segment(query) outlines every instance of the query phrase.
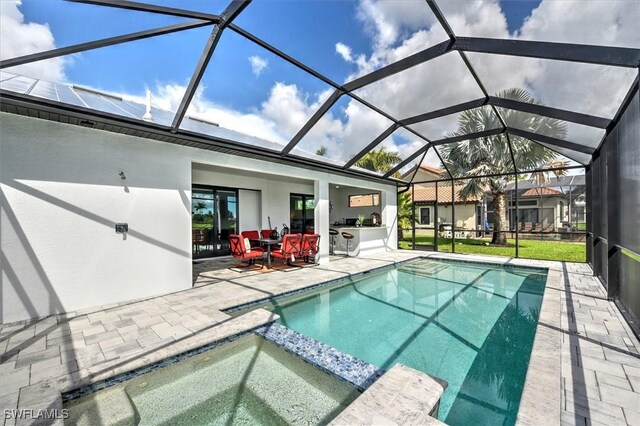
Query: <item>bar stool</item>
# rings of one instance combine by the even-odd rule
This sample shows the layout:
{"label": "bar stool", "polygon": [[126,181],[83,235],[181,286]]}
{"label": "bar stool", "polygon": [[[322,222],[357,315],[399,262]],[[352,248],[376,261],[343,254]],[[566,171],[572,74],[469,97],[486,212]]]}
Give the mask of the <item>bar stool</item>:
{"label": "bar stool", "polygon": [[349,257],[349,248],[350,242],[354,237],[354,235],[350,233],[346,232],[342,232],[342,237],[346,240],[347,244],[347,247],[346,256]]}
{"label": "bar stool", "polygon": [[335,239],[336,237],[339,233],[336,229],[330,228],[329,232],[330,234],[330,250],[329,254],[332,255],[336,254],[334,252]]}

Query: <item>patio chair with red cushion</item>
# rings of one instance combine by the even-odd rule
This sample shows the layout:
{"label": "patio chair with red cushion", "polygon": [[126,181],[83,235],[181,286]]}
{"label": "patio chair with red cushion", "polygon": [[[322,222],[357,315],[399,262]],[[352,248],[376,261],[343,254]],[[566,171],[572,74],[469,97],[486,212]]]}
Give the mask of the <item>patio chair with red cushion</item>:
{"label": "patio chair with red cushion", "polygon": [[[242,231],[241,234],[243,238],[247,238],[250,240],[255,240],[260,238],[260,234],[257,230],[254,230],[250,231]],[[250,241],[251,248],[260,248],[260,243],[256,241]]]}
{"label": "patio chair with red cushion", "polygon": [[286,263],[291,266],[291,261],[295,261],[295,256],[300,256],[301,249],[302,235],[299,233],[296,234],[286,234],[282,239],[281,248],[272,251],[271,253],[273,257],[277,258],[286,259]]}
{"label": "patio chair with red cushion", "polygon": [[264,229],[260,231],[261,237],[262,238],[270,238],[271,236],[272,230],[268,229]]}
{"label": "patio chair with red cushion", "polygon": [[307,264],[312,256],[315,263],[315,258],[319,250],[319,246],[320,234],[304,234],[302,240],[302,245],[300,255],[304,260]]}
{"label": "patio chair with red cushion", "polygon": [[[249,266],[255,264],[256,259],[263,259],[263,255],[264,251],[260,248],[247,248],[245,245],[245,240],[243,236],[235,234],[231,234],[229,237],[231,253],[233,257],[239,259],[243,262],[247,262]],[[264,260],[262,265],[264,268]]]}

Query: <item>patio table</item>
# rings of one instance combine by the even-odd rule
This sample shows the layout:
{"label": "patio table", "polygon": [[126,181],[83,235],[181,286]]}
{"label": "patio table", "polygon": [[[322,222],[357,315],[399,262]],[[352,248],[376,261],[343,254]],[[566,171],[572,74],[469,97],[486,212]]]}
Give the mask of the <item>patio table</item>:
{"label": "patio table", "polygon": [[267,268],[271,270],[271,247],[273,246],[281,243],[281,239],[261,238],[257,238],[259,239],[250,239],[250,241],[259,243],[260,245],[265,246],[266,246],[267,250]]}

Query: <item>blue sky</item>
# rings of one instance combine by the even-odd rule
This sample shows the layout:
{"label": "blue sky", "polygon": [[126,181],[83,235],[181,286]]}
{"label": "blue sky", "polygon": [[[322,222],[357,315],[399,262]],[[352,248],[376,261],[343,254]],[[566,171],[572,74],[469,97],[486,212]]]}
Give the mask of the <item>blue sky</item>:
{"label": "blue sky", "polygon": [[[236,20],[237,24],[340,83],[356,70],[356,65],[345,61],[335,50],[335,43],[346,43],[353,51],[369,56],[372,52],[371,37],[362,21],[357,19],[356,1],[266,1],[254,0]],[[146,86],[172,83],[185,84],[190,77],[210,31],[208,27],[77,54],[66,70],[69,81],[112,91],[128,93],[142,93]],[[329,87],[231,31],[227,31],[220,42],[208,71],[203,80],[206,90],[205,95],[224,105],[242,110],[248,110],[266,99],[273,84],[278,81],[293,84],[307,93],[315,94]],[[97,38],[107,37],[186,21],[186,19],[59,1],[25,0],[21,7],[26,21],[49,24],[57,46],[65,46]],[[511,32],[520,27],[524,19],[540,1],[504,1],[502,5]],[[218,13],[225,7],[226,1],[206,0],[165,1],[155,0],[153,3]],[[251,55],[267,59],[268,65],[258,76],[254,75],[248,59]]]}
{"label": "blue sky", "polygon": [[[340,84],[447,39],[424,0],[254,0],[235,21],[236,24]],[[188,113],[226,128],[284,145],[298,132],[332,90],[330,86],[229,30],[225,30]],[[629,0],[485,0],[481,1],[439,0],[439,6],[459,36],[506,38],[635,47],[640,46],[636,17],[640,14],[640,2]],[[212,28],[207,27],[84,52],[63,62],[54,60],[27,65],[16,71],[47,80],[66,81],[124,95],[141,103],[146,89],[151,89],[154,106],[175,111]],[[524,88],[545,105],[611,118],[638,71],[625,69],[536,59],[469,53],[468,57],[490,93],[515,87]],[[11,57],[102,38],[188,21],[186,19],[55,0],[24,0],[20,3],[2,0],[1,17],[13,25],[3,25],[0,54]],[[478,86],[455,52],[421,66],[415,67],[359,90],[358,95],[399,119],[477,97]],[[388,127],[379,115],[344,95],[299,144],[312,154],[320,145],[328,148],[327,158],[344,162]],[[155,3],[219,14],[230,0],[150,0]],[[398,132],[381,144],[404,158],[424,144],[424,140]],[[433,124],[433,138],[442,137],[457,129],[456,116]],[[577,127],[569,129],[568,140],[594,139],[589,132]]]}

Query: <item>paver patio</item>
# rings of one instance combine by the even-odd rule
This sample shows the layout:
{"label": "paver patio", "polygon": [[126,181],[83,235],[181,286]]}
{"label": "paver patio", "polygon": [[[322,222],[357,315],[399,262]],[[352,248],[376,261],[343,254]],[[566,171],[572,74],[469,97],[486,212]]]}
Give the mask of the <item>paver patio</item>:
{"label": "paver patio", "polygon": [[[52,403],[51,395],[104,379],[240,332],[252,329],[273,320],[273,314],[261,309],[236,317],[225,314],[222,309],[323,282],[356,275],[362,272],[420,256],[443,257],[549,267],[557,279],[548,283],[544,301],[553,298],[557,303],[550,303],[541,315],[531,364],[520,412],[544,410],[561,424],[640,424],[640,344],[613,303],[606,300],[606,293],[586,264],[535,261],[466,255],[399,251],[359,258],[335,258],[329,264],[287,272],[238,272],[228,269],[230,260],[222,259],[194,263],[194,288],[182,292],[114,306],[105,306],[24,323],[4,324],[0,330],[0,409],[44,408]],[[546,388],[534,380],[536,375],[545,376],[545,359],[559,363],[559,374],[545,379],[559,392],[559,404],[544,393]],[[544,342],[557,342],[561,350],[555,351]],[[525,423],[534,417],[522,415],[518,420]],[[15,424],[9,418],[4,424]]]}

